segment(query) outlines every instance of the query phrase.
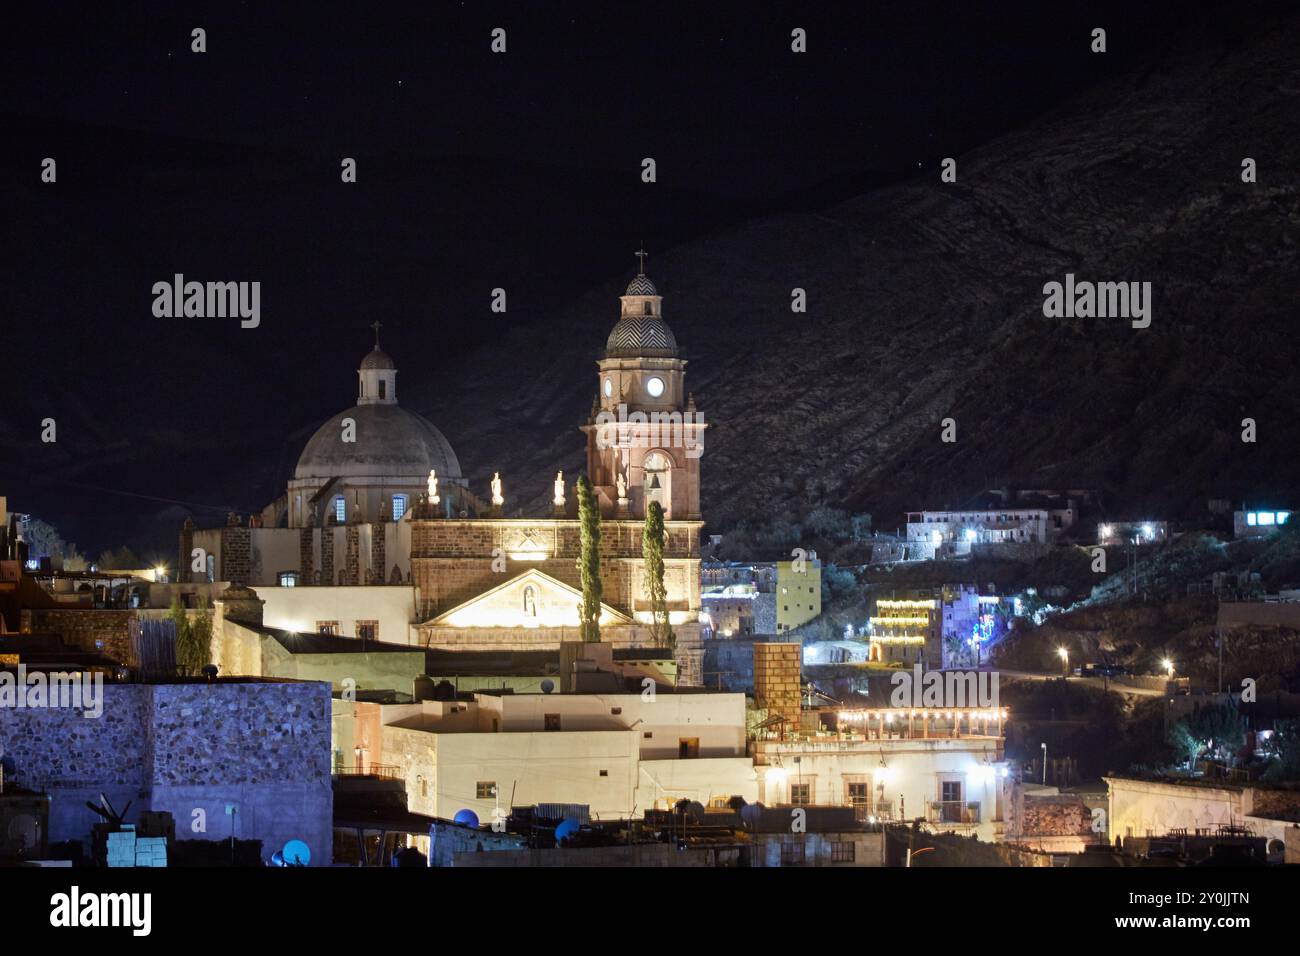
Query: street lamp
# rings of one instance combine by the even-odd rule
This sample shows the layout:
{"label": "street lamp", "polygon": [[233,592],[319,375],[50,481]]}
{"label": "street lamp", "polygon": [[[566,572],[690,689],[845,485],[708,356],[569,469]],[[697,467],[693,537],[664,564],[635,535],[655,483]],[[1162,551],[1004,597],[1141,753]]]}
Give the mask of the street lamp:
{"label": "street lamp", "polygon": [[1042,785],[1046,785],[1047,753],[1047,745],[1045,741],[1041,743],[1043,768],[1042,766]]}
{"label": "street lamp", "polygon": [[1162,662],[1162,666],[1167,672],[1169,678],[1172,679],[1174,675],[1174,664],[1171,659],[1165,658]]}
{"label": "street lamp", "polygon": [[1069,674],[1068,661],[1068,650],[1064,647],[1058,647],[1058,654],[1062,661],[1063,671],[1063,678],[1068,678]]}

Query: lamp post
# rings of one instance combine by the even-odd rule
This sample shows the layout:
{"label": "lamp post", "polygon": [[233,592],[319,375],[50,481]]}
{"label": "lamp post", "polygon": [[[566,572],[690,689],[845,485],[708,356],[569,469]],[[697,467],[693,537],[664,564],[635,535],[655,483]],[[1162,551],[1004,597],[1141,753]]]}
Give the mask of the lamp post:
{"label": "lamp post", "polygon": [[1058,654],[1061,659],[1063,668],[1063,678],[1067,680],[1069,675],[1068,656],[1068,650],[1064,647],[1058,647]]}
{"label": "lamp post", "polygon": [[1042,768],[1042,783],[1045,787],[1046,783],[1047,757],[1047,745],[1045,741],[1041,743],[1043,767]]}

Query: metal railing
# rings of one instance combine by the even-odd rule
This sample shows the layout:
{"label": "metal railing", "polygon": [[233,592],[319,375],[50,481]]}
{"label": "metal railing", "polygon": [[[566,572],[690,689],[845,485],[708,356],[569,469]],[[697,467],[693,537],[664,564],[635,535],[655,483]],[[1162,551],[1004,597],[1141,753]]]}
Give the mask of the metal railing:
{"label": "metal railing", "polygon": [[963,801],[932,801],[927,807],[927,822],[947,824],[980,824],[980,804],[968,804]]}
{"label": "metal railing", "polygon": [[333,776],[368,776],[386,779],[397,779],[401,777],[400,767],[396,765],[372,763],[363,767],[354,766],[350,767],[338,766],[333,769]]}

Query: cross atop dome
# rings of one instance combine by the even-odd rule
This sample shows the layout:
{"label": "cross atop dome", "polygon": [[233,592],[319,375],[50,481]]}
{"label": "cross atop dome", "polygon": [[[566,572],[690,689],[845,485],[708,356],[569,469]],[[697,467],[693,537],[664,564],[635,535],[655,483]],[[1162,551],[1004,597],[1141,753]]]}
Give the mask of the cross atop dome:
{"label": "cross atop dome", "polygon": [[643,250],[644,243],[642,243],[642,248],[637,250],[634,254],[639,258],[639,269],[638,276],[645,276],[644,261],[648,254]]}
{"label": "cross atop dome", "polygon": [[380,350],[379,331],[381,327],[381,323],[377,320],[371,324],[371,328],[374,330],[375,338],[375,344],[374,346],[375,350]]}

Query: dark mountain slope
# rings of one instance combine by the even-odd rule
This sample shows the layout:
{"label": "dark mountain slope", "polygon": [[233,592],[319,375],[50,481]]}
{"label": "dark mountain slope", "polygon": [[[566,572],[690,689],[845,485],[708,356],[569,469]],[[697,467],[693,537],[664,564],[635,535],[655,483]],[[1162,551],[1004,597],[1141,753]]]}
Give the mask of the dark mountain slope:
{"label": "dark mountain slope", "polygon": [[[821,498],[876,513],[887,527],[903,508],[951,505],[993,484],[1096,486],[1115,505],[1190,514],[1206,494],[1300,499],[1296,384],[1300,214],[1295,171],[1300,168],[1300,20],[1292,19],[1238,39],[1200,45],[1194,57],[1172,49],[1162,61],[1093,91],[1023,130],[959,159],[959,183],[941,185],[937,171],[819,212],[762,219],[654,257],[648,270],[666,296],[665,313],[691,363],[687,380],[708,420],[704,494],[707,516],[718,528]],[[463,460],[479,481],[498,467],[517,494],[541,495],[554,468],[580,462],[576,425],[590,406],[595,358],[615,317],[620,283],[611,282],[534,327],[518,329],[466,356],[437,410]],[[1150,281],[1154,321],[1142,331],[1122,319],[1046,319],[1042,285],[1067,273],[1095,281]],[[1246,155],[1259,161],[1259,183],[1242,184],[1239,165]],[[809,314],[788,311],[792,287],[808,289]],[[1238,440],[1243,416],[1258,421],[1258,444]],[[957,419],[958,443],[940,443],[940,419]]]}

